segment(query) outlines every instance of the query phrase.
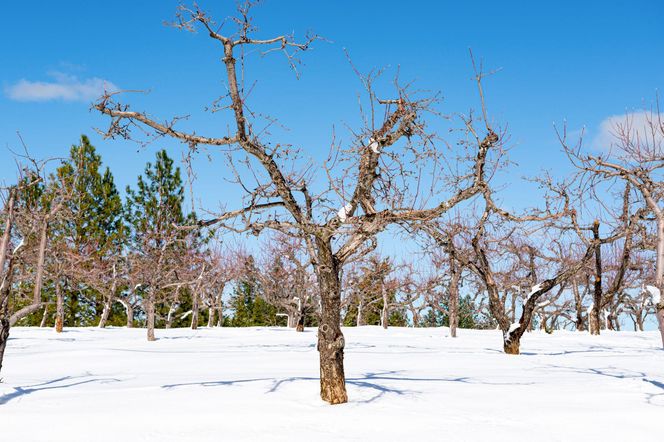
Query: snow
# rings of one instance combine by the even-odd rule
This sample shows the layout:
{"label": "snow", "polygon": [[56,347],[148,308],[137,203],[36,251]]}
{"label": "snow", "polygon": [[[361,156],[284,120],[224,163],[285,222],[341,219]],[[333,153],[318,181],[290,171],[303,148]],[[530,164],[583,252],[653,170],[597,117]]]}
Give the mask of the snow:
{"label": "snow", "polygon": [[371,148],[373,152],[377,154],[380,153],[379,144],[379,143],[372,138],[371,137],[369,147]]}
{"label": "snow", "polygon": [[504,355],[500,331],[459,330],[459,338],[445,338],[448,328],[418,329],[363,327],[345,329],[347,348],[345,360],[349,403],[331,407],[320,400],[315,328],[300,333],[284,328],[157,329],[157,342],[146,342],[144,329],[68,329],[57,335],[52,329],[12,328],[0,382],[0,441],[105,441],[128,440],[159,441],[267,440],[288,441],[374,440],[389,441],[405,440],[438,441],[443,439],[504,441],[523,440],[539,435],[546,440],[659,440],[664,402],[664,355],[657,332],[603,332],[597,338],[578,332],[528,333],[522,339],[521,356]]}
{"label": "snow", "polygon": [[653,304],[656,305],[660,303],[661,299],[661,295],[660,291],[657,287],[649,285],[648,286],[647,284],[646,289],[650,295],[651,295]]}
{"label": "snow", "polygon": [[24,246],[25,242],[24,243],[24,238],[21,238],[21,239],[18,245],[13,249],[13,253],[12,254],[14,255]]}
{"label": "snow", "polygon": [[539,283],[531,287],[531,290],[529,294],[527,295],[526,302],[535,294],[540,291],[542,287]]}
{"label": "snow", "polygon": [[349,203],[342,207],[338,212],[338,216],[341,221],[344,222],[346,221],[348,215],[352,208],[352,205]]}
{"label": "snow", "polygon": [[509,336],[520,327],[521,323],[520,322],[516,322],[511,324],[508,330],[505,334],[505,338]]}

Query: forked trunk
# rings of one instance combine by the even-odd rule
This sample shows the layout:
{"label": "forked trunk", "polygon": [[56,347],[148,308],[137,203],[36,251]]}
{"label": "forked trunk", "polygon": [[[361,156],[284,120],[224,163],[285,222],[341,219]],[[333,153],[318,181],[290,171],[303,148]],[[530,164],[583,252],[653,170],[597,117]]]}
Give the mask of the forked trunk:
{"label": "forked trunk", "polygon": [[504,352],[507,354],[516,355],[520,355],[520,337],[511,335],[508,335],[504,340]]}
{"label": "forked trunk", "polygon": [[114,264],[113,269],[113,282],[109,293],[107,299],[106,297],[104,308],[102,314],[98,327],[100,328],[104,328],[109,318],[113,303],[115,298],[117,281],[117,276],[116,267]]}
{"label": "forked trunk", "polygon": [[147,301],[146,315],[147,317],[147,341],[156,341],[154,330],[155,326],[155,305],[154,294],[151,289]]}
{"label": "forked trunk", "polygon": [[318,349],[320,357],[320,390],[322,399],[331,404],[339,404],[347,402],[347,396],[343,361],[344,357],[344,338],[340,326],[340,291],[339,266],[331,252],[329,244],[319,244],[319,264],[318,277],[322,303],[321,319],[318,331]]}

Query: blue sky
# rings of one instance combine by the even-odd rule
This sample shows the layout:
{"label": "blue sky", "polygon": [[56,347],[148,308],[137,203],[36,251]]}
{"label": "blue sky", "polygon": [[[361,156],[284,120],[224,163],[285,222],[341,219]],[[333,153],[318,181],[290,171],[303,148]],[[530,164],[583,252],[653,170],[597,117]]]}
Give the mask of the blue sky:
{"label": "blue sky", "polygon": [[[442,112],[464,112],[476,105],[468,48],[489,67],[502,70],[487,81],[488,103],[495,122],[509,126],[514,160],[520,164],[510,172],[515,177],[535,174],[542,168],[566,168],[551,123],[567,120],[572,131],[586,126],[592,140],[604,119],[649,105],[664,81],[664,3],[657,1],[548,2],[422,1],[409,10],[402,1],[337,1],[269,0],[254,11],[261,37],[293,31],[299,36],[309,29],[329,39],[304,56],[301,80],[295,80],[281,59],[275,57],[252,64],[258,82],[252,105],[278,117],[290,130],[288,138],[315,156],[328,150],[332,124],[358,123],[356,95],[361,89],[343,53],[346,47],[359,69],[366,71],[373,67],[400,67],[401,78],[415,81],[419,87],[443,92]],[[202,113],[202,109],[225,90],[218,46],[203,34],[191,35],[163,25],[173,18],[178,2],[165,0],[139,2],[118,0],[111,2],[69,1],[64,2],[24,1],[4,4],[5,22],[0,33],[0,52],[3,61],[0,73],[0,145],[4,159],[12,158],[5,147],[17,148],[19,130],[36,157],[63,156],[81,133],[88,134],[113,170],[120,188],[133,182],[154,150],[139,151],[125,142],[102,141],[92,128],[104,126],[104,119],[90,110],[89,96],[74,100],[20,101],[12,98],[11,90],[21,81],[77,84],[80,89],[106,81],[124,89],[150,89],[150,94],[132,101],[158,117],[192,114],[191,126],[201,133],[219,134],[225,126],[224,119]],[[225,185],[218,181],[222,165],[200,160],[197,190],[204,206],[216,207],[215,190]],[[233,1],[200,1],[201,6],[219,19],[233,12]],[[2,161],[0,176],[7,180],[15,174],[12,161]],[[504,198],[516,200],[528,196],[507,190]],[[176,143],[164,143],[157,147],[177,147]]]}
{"label": "blue sky", "polygon": [[[650,105],[664,82],[664,4],[660,1],[555,2],[423,1],[410,10],[400,1],[336,1],[268,0],[254,11],[259,38],[293,32],[301,37],[310,29],[327,39],[304,56],[298,81],[280,56],[250,57],[249,74],[257,83],[249,102],[252,109],[277,117],[289,130],[279,142],[300,145],[307,154],[319,159],[328,153],[333,127],[359,126],[357,95],[363,90],[345,56],[346,49],[361,72],[386,66],[388,77],[399,69],[401,79],[414,82],[418,88],[441,92],[444,99],[438,110],[446,114],[465,112],[478,105],[468,51],[470,47],[487,68],[501,70],[485,82],[490,114],[496,125],[509,127],[511,157],[518,165],[508,169],[502,202],[515,207],[537,204],[537,193],[524,188],[519,177],[536,175],[543,169],[554,169],[554,175],[562,176],[570,169],[556,140],[553,124],[566,122],[574,133],[586,126],[588,141],[600,137],[603,120]],[[32,1],[11,2],[4,6],[7,20],[0,31],[0,53],[3,61],[0,73],[0,120],[0,179],[12,180],[16,172],[8,149],[19,149],[18,130],[35,156],[40,158],[64,156],[82,133],[88,135],[114,173],[119,189],[134,183],[157,148],[165,147],[178,159],[182,146],[167,139],[144,150],[124,141],[102,140],[93,128],[103,128],[108,121],[89,109],[92,101],[104,84],[125,89],[150,90],[149,94],[126,97],[137,110],[146,110],[159,120],[178,115],[192,115],[183,127],[211,136],[223,134],[228,122],[220,113],[212,115],[202,110],[226,90],[219,46],[203,33],[191,34],[163,25],[174,18],[178,0],[93,2],[73,0],[62,2]],[[221,179],[226,169],[218,157],[212,163],[202,154],[196,161],[195,195],[202,207],[214,210],[222,203],[234,208],[236,190]],[[200,6],[219,20],[234,13],[235,1],[202,0]],[[52,100],[43,94],[43,85],[64,88]]]}

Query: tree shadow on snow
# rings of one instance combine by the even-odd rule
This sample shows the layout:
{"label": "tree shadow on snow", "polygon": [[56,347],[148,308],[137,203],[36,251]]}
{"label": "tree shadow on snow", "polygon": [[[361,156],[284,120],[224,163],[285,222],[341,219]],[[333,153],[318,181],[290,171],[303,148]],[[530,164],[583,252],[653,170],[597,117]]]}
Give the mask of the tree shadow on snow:
{"label": "tree shadow on snow", "polygon": [[[121,379],[109,378],[99,378],[82,380],[76,381],[76,379],[90,377],[90,375],[86,375],[84,376],[67,376],[36,384],[24,386],[13,387],[15,391],[0,396],[0,405],[6,404],[10,401],[17,398],[37,392],[48,390],[67,388],[89,383],[98,382],[119,382]],[[59,385],[55,385],[66,381],[75,381]]]}
{"label": "tree shadow on snow", "polygon": [[[358,377],[346,377],[346,384],[375,392],[376,394],[367,399],[350,401],[356,403],[371,403],[388,394],[402,395],[414,395],[422,393],[421,391],[401,388],[385,385],[386,382],[451,382],[471,384],[496,385],[531,385],[536,382],[492,382],[470,377],[440,378],[426,378],[401,376],[399,371],[368,372]],[[206,387],[213,386],[231,386],[243,383],[271,381],[272,385],[266,390],[265,394],[277,392],[284,385],[297,382],[319,382],[319,377],[311,377],[298,376],[283,378],[262,378],[198,382],[165,385],[161,386],[166,389],[197,385]]]}
{"label": "tree shadow on snow", "polygon": [[648,403],[652,405],[659,406],[664,406],[664,390],[664,383],[651,379],[645,378],[645,376],[642,380],[662,390],[662,393],[646,393],[646,398]]}

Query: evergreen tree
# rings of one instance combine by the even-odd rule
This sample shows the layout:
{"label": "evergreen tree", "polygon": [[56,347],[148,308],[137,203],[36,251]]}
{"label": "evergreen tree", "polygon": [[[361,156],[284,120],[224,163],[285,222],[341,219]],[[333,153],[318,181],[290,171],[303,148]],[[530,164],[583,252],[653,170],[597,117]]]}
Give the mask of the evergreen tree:
{"label": "evergreen tree", "polygon": [[[476,312],[471,297],[467,295],[460,297],[458,306],[459,312],[459,328],[466,329],[482,328],[483,321]],[[448,302],[446,299],[439,308],[431,307],[422,317],[418,326],[425,327],[432,327],[449,326],[449,317],[447,313],[448,309]]]}
{"label": "evergreen tree", "polygon": [[[115,285],[108,281],[113,271],[114,264],[117,272],[118,259],[122,256],[126,237],[126,229],[123,219],[123,208],[122,201],[115,185],[112,173],[108,167],[101,173],[102,162],[101,157],[84,134],[79,144],[71,146],[69,158],[56,170],[54,184],[70,195],[66,209],[68,214],[54,230],[54,242],[61,244],[53,250],[60,251],[68,249],[71,254],[80,257],[81,261],[76,264],[76,273],[61,281],[60,272],[55,272],[53,284],[60,284],[64,292],[66,307],[65,324],[75,326],[96,324],[99,320],[104,306],[115,293],[99,293]],[[110,317],[111,323],[122,324],[121,311],[116,309],[117,314]]]}
{"label": "evergreen tree", "polygon": [[277,325],[277,308],[267,302],[261,294],[261,285],[255,277],[256,271],[255,264],[253,258],[249,257],[246,261],[242,279],[241,277],[235,287],[230,300],[230,307],[233,312],[233,316],[229,319],[229,325],[235,327],[268,326],[272,326]]}
{"label": "evergreen tree", "polygon": [[[175,226],[183,224],[186,218],[183,213],[184,189],[179,168],[173,166],[173,162],[164,149],[156,153],[156,163],[148,163],[143,174],[138,177],[136,189],[127,187],[126,217],[131,227],[131,258],[133,271],[139,274],[134,277],[145,286],[141,291],[144,295],[143,303],[148,327],[148,340],[154,340],[155,316],[166,317],[171,306],[160,303],[172,292],[167,292],[163,288],[169,280],[177,279],[177,268],[181,257],[191,245],[185,241],[187,232],[180,230]],[[191,214],[188,219],[195,219]]]}

